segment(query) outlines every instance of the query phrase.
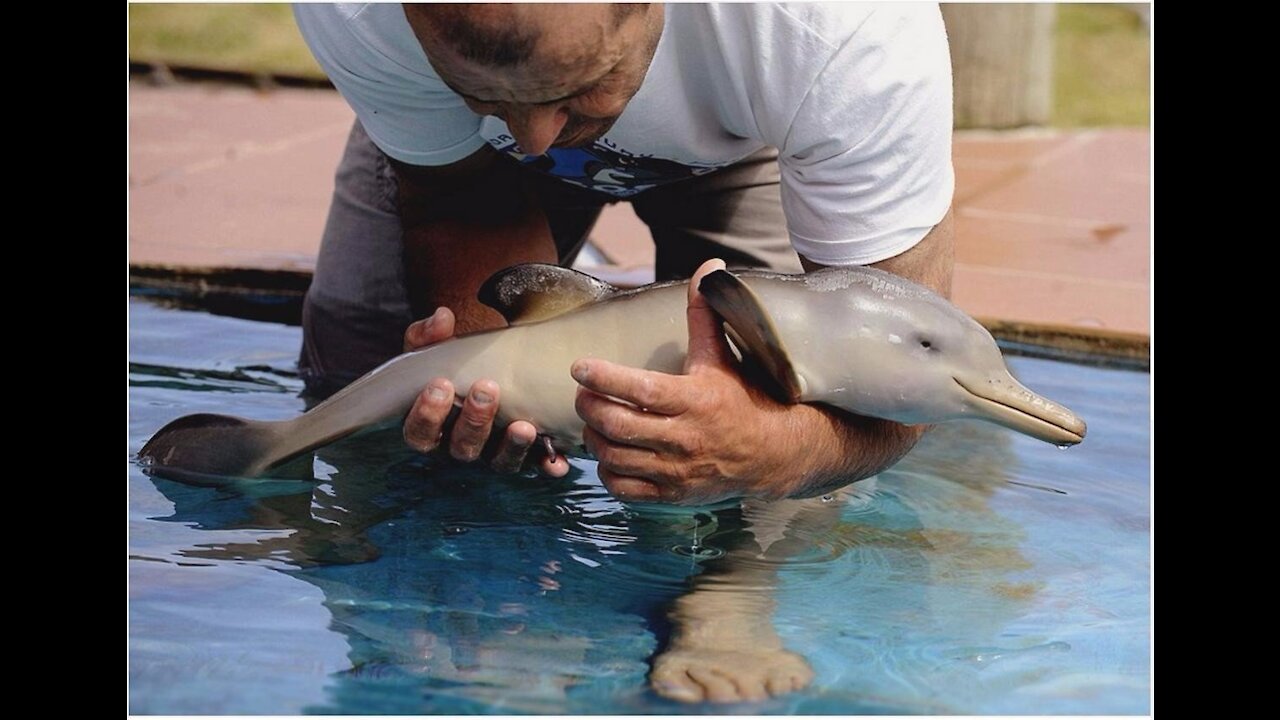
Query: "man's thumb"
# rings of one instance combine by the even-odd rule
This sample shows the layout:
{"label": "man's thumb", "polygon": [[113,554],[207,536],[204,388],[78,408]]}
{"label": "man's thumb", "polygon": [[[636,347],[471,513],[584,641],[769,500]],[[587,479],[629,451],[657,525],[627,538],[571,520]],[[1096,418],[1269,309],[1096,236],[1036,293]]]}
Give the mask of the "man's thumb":
{"label": "man's thumb", "polygon": [[723,322],[707,302],[705,297],[699,292],[698,287],[703,277],[717,270],[725,269],[725,262],[720,259],[712,259],[703,263],[690,279],[688,295],[687,320],[689,336],[688,353],[685,365],[686,375],[693,368],[700,365],[727,365],[734,360],[723,333]]}

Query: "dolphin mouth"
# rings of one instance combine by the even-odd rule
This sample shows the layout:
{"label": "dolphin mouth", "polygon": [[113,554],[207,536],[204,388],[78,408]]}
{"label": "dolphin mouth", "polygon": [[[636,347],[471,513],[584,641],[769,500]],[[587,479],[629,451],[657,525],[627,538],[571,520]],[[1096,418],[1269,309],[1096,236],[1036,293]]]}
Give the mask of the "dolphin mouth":
{"label": "dolphin mouth", "polygon": [[977,383],[954,377],[955,382],[969,395],[971,405],[983,418],[1038,439],[1061,446],[1078,444],[1083,440],[1087,430],[1085,422],[1073,412],[1034,393],[1009,376],[1007,379],[993,379]]}

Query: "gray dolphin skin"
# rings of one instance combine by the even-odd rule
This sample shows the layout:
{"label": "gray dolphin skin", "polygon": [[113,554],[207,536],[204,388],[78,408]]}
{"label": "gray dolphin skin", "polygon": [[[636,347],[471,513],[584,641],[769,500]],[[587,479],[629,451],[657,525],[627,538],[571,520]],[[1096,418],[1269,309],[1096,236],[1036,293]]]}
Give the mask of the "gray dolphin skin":
{"label": "gray dolphin skin", "polygon": [[[166,425],[140,450],[139,459],[153,473],[178,479],[261,476],[316,448],[371,426],[402,420],[429,378],[444,376],[465,392],[477,379],[492,378],[502,389],[498,426],[520,419],[531,421],[559,452],[582,455],[582,421],[573,409],[577,385],[568,372],[575,359],[593,357],[670,374],[682,373],[687,347],[687,282],[661,283],[623,292],[581,273],[551,265],[514,266],[493,276],[481,290],[480,299],[504,314],[511,326],[452,339],[390,360],[295,419],[270,422],[210,414],[188,415]],[[902,278],[873,268],[828,268],[804,275],[718,270],[702,278],[699,289],[726,322],[726,333],[742,354],[752,356],[776,382],[775,394],[785,401],[819,403],[857,414],[914,424],[970,418],[990,421],[1062,447],[1082,441],[1086,424],[1073,412],[1030,391],[1011,376],[991,335],[979,324],[938,294]]]}

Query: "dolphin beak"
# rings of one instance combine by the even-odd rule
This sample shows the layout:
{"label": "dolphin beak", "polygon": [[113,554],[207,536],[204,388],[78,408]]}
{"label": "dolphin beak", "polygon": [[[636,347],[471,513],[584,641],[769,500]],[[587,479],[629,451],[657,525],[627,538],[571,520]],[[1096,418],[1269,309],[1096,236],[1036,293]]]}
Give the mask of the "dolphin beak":
{"label": "dolphin beak", "polygon": [[970,406],[976,410],[978,416],[1035,438],[1061,446],[1073,445],[1082,441],[1086,433],[1086,424],[1081,418],[1067,408],[1052,402],[1026,388],[1006,373],[1003,378],[990,378],[977,382],[956,377],[955,382],[967,393]]}

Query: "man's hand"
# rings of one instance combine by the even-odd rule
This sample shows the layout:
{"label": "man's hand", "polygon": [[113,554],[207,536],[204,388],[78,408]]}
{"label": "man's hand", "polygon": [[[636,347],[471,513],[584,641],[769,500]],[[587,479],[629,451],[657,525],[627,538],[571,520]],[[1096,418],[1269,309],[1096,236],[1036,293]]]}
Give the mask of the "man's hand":
{"label": "man's hand", "polygon": [[[466,462],[478,461],[489,443],[500,398],[500,387],[491,380],[479,380],[469,389],[448,438],[448,452],[455,459]],[[431,379],[417,398],[404,423],[404,438],[410,447],[424,453],[433,451],[444,442],[448,417],[455,400],[455,388],[448,378]],[[520,472],[537,438],[537,430],[530,422],[514,421],[504,430],[489,461],[492,468],[500,472]],[[448,308],[443,307],[436,310],[432,316],[411,324],[404,334],[404,351],[409,352],[453,337],[456,318]],[[559,456],[552,460],[544,456],[539,462],[540,472],[551,477],[563,477],[569,468],[566,458]]]}
{"label": "man's hand", "polygon": [[743,380],[722,332],[722,322],[696,289],[702,276],[725,266],[721,260],[705,262],[690,281],[688,312],[689,350],[684,375],[673,375],[622,366],[598,359],[581,359],[574,363],[571,374],[580,383],[575,408],[587,425],[584,431],[585,446],[599,459],[599,476],[608,490],[620,499],[703,504],[734,496],[781,498],[800,492],[813,471],[814,443],[823,439],[820,432],[809,436],[805,431],[822,412],[808,406],[782,404]]}
{"label": "man's hand", "polygon": [[[806,404],[782,405],[742,379],[723,336],[719,319],[696,290],[701,277],[724,265],[718,260],[704,263],[691,279],[688,311],[689,355],[684,375],[676,376],[625,367],[595,359],[581,359],[573,365],[573,374],[580,384],[575,407],[587,425],[584,432],[585,445],[600,459],[599,474],[605,486],[619,498],[693,504],[738,496],[767,498],[819,496],[876,473],[894,464],[913,447],[927,429]],[[951,211],[912,249],[872,266],[924,284],[945,297],[949,297],[954,254],[953,217]],[[801,257],[807,272],[822,267]]]}

